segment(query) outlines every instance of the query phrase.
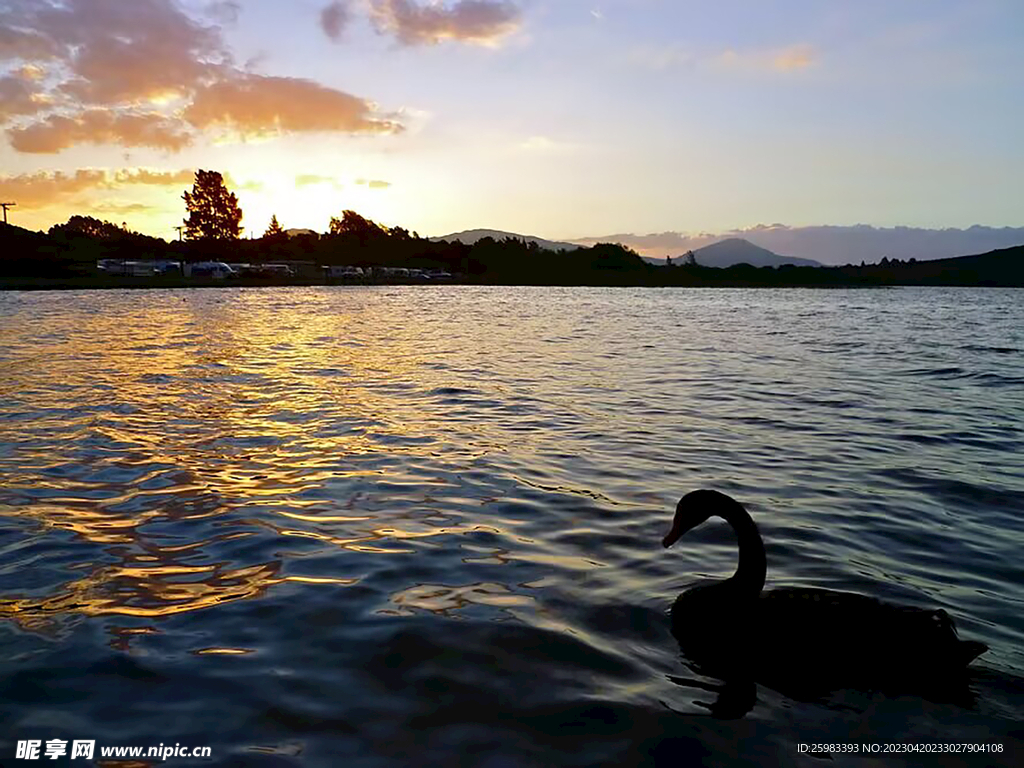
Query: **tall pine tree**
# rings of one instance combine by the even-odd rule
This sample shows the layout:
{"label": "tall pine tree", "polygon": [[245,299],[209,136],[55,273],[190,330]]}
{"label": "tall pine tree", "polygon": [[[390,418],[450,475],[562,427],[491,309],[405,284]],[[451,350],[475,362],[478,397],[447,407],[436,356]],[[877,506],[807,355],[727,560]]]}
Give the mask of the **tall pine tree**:
{"label": "tall pine tree", "polygon": [[191,193],[187,191],[183,195],[189,215],[184,221],[186,237],[191,240],[224,240],[237,239],[240,235],[242,214],[236,195],[228,191],[221,174],[215,171],[197,170],[195,178],[195,182]]}
{"label": "tall pine tree", "polygon": [[263,236],[264,238],[271,239],[282,239],[285,235],[284,231],[278,221],[276,215],[273,215],[269,225]]}

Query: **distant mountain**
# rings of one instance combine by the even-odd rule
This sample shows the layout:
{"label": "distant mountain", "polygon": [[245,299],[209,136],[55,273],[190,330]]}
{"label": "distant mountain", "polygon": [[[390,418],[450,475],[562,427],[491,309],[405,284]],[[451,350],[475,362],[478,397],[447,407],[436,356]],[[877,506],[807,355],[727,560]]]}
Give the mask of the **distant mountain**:
{"label": "distant mountain", "polygon": [[468,245],[472,245],[482,238],[490,237],[499,241],[505,238],[512,238],[535,243],[541,248],[554,251],[561,250],[573,251],[579,249],[580,245],[571,243],[552,241],[537,237],[496,230],[482,229],[474,229],[438,237],[429,238],[434,241],[444,241],[451,242],[458,241]]}
{"label": "distant mountain", "polygon": [[[778,266],[785,264],[818,267],[823,266],[818,261],[780,255],[740,238],[729,238],[692,251],[698,264],[704,266],[722,268],[744,263],[757,267]],[[673,260],[679,264],[683,263],[685,257],[681,255]]]}
{"label": "distant mountain", "polygon": [[291,228],[284,231],[288,237],[305,236],[312,235],[319,236],[319,234],[313,230],[305,228]]}
{"label": "distant mountain", "polygon": [[743,238],[763,248],[801,258],[815,259],[826,265],[872,263],[887,258],[926,260],[952,258],[967,253],[981,253],[1024,244],[1024,227],[1003,227],[971,226],[965,229],[930,229],[900,226],[884,228],[865,225],[842,226],[831,225],[792,227],[781,224],[762,225],[720,232],[665,232],[645,234],[625,233],[604,235],[574,240],[579,245],[588,246],[598,242],[617,242],[634,249],[650,261],[677,256],[728,238]]}

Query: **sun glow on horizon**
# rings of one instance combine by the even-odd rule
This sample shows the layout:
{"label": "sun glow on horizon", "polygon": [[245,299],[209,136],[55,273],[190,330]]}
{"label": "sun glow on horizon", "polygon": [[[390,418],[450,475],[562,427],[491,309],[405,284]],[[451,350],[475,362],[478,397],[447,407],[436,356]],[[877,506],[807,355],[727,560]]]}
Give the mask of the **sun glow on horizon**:
{"label": "sun glow on horizon", "polygon": [[715,4],[623,4],[595,9],[576,0],[485,0],[457,3],[352,4],[351,13],[287,12],[273,3],[209,3],[150,0],[142,4],[40,0],[14,4],[0,21],[0,197],[18,203],[8,216],[13,224],[43,230],[81,213],[172,240],[185,214],[180,180],[113,182],[101,175],[148,167],[170,175],[202,168],[220,171],[241,202],[245,235],[261,236],[273,214],[283,227],[325,231],[331,218],[350,208],[382,224],[433,235],[486,227],[561,240],[622,233],[731,231],[761,222],[941,228],[1024,225],[1016,193],[1024,167],[1018,134],[1024,117],[1024,102],[1016,98],[1024,65],[1016,6],[935,0],[926,24],[912,8],[871,0],[840,11],[782,0],[769,8],[728,0]]}

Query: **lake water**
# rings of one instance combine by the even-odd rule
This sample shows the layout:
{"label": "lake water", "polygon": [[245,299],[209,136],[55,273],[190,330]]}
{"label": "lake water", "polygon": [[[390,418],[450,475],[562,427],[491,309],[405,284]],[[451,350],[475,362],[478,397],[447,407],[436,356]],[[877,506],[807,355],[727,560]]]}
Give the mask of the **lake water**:
{"label": "lake water", "polygon": [[[0,293],[0,762],[14,765],[17,740],[85,739],[102,746],[176,744],[211,747],[212,759],[174,764],[281,766],[616,766],[708,764],[828,765],[799,751],[800,742],[1001,743],[1003,752],[954,758],[968,764],[1021,765],[1024,752],[1024,291],[991,289],[789,290],[533,288],[445,286]],[[992,646],[972,667],[973,702],[840,690],[819,701],[795,701],[762,685],[750,713],[728,721],[710,716],[714,681],[687,669],[665,612],[678,592],[694,579],[731,575],[737,552],[728,527],[710,521],[667,552],[659,546],[678,496],[697,487],[718,488],[747,504],[767,541],[770,585],[809,585],[855,591],[912,605],[944,607],[964,636]],[[951,764],[951,755],[877,755],[873,764]],[[866,765],[862,758],[835,756],[832,765]]]}

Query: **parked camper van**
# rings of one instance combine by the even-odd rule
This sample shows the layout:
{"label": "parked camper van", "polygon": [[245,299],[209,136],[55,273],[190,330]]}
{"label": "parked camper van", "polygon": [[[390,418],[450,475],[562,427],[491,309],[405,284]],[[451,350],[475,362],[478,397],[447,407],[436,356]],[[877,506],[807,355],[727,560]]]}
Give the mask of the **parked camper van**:
{"label": "parked camper van", "polygon": [[97,269],[109,275],[140,277],[150,277],[180,272],[181,262],[165,260],[134,260],[112,259],[99,259],[97,263]]}
{"label": "parked camper van", "polygon": [[206,262],[186,263],[184,266],[184,272],[185,276],[223,279],[234,276],[236,273],[229,265],[223,262],[207,261]]}
{"label": "parked camper van", "polygon": [[329,265],[323,267],[328,278],[346,280],[361,280],[365,275],[363,269],[359,267],[339,265]]}

